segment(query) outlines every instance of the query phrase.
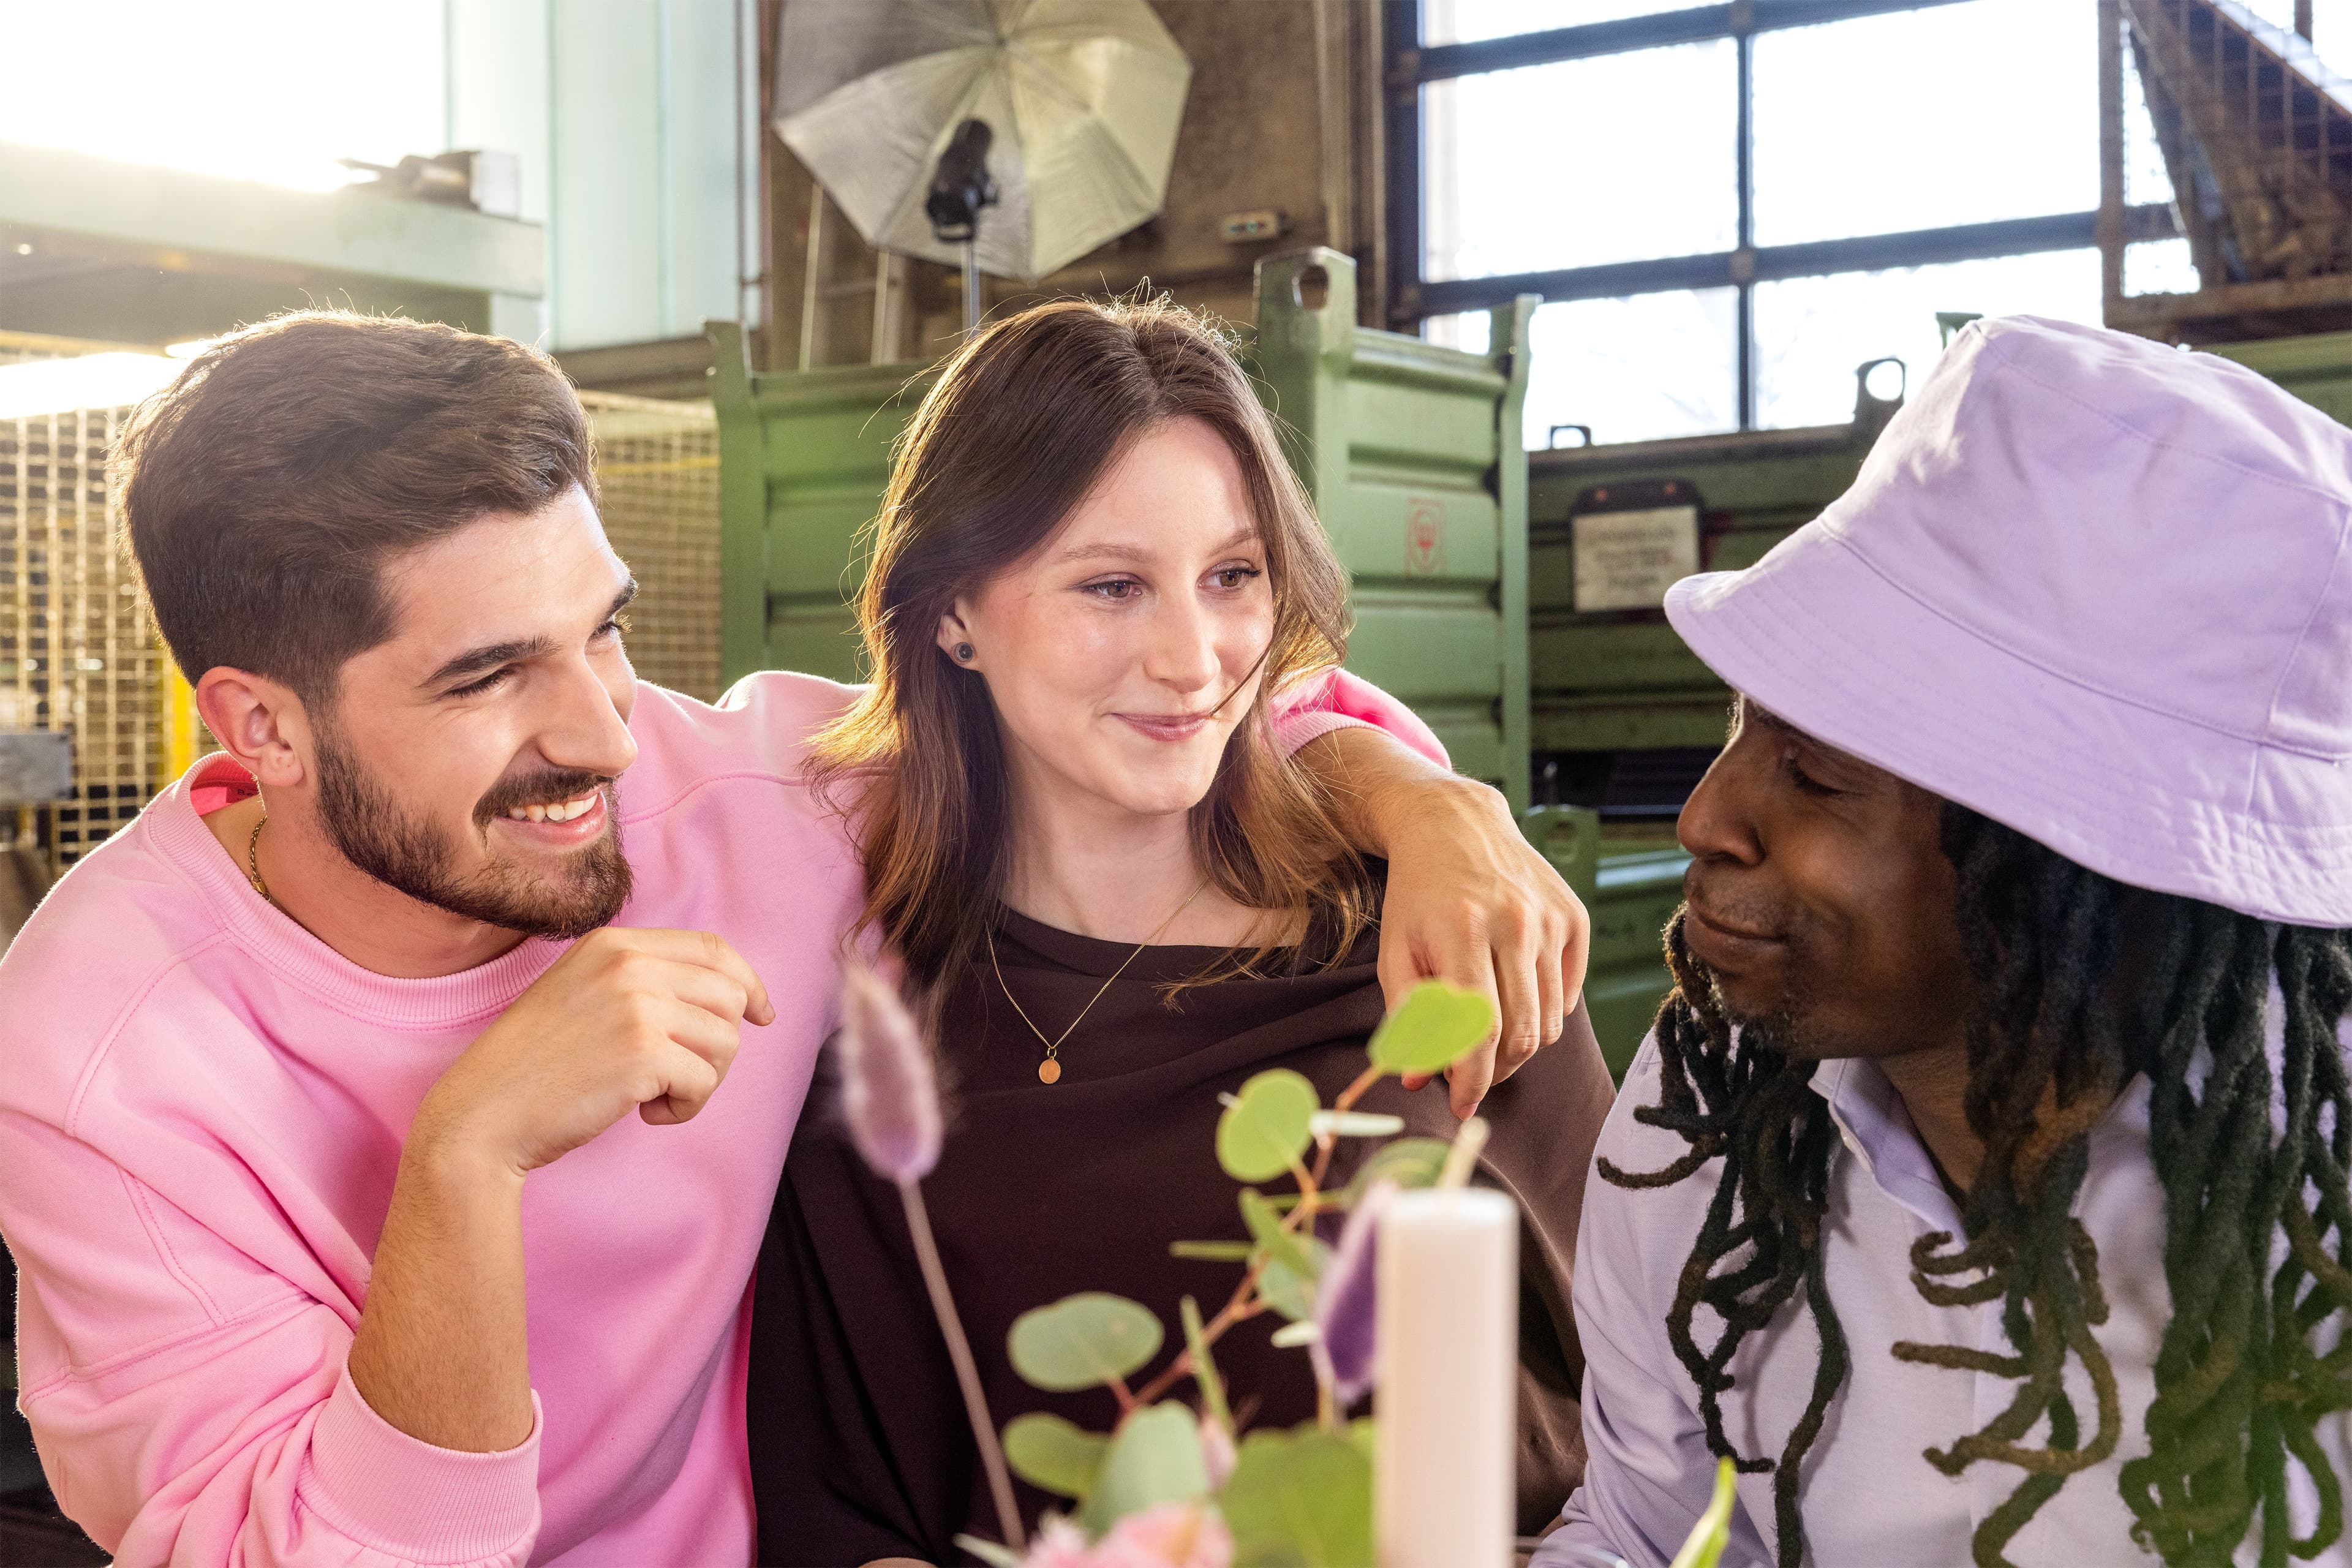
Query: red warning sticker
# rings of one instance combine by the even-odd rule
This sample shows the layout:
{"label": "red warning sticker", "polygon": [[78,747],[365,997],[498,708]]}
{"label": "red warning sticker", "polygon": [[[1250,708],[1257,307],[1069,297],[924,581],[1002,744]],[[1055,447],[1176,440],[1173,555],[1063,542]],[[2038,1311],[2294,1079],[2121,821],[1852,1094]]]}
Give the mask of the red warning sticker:
{"label": "red warning sticker", "polygon": [[1405,528],[1403,572],[1406,576],[1433,576],[1443,571],[1445,511],[1443,500],[1415,498],[1408,502],[1409,509]]}

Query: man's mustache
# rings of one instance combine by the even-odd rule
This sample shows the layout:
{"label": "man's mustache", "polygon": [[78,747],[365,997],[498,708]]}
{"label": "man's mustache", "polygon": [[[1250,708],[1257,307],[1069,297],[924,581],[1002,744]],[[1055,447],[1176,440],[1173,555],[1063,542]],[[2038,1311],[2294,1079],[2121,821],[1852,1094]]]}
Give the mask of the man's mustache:
{"label": "man's mustache", "polygon": [[578,798],[593,791],[613,784],[613,777],[573,769],[547,769],[502,780],[478,801],[472,816],[478,829],[486,830],[491,821],[505,816],[512,808],[556,804]]}
{"label": "man's mustache", "polygon": [[1790,924],[1784,910],[1750,899],[1724,899],[1720,887],[1709,887],[1696,860],[1686,870],[1684,880],[1685,909],[1695,909],[1708,924],[1719,930],[1763,939],[1784,939],[1790,935]]}

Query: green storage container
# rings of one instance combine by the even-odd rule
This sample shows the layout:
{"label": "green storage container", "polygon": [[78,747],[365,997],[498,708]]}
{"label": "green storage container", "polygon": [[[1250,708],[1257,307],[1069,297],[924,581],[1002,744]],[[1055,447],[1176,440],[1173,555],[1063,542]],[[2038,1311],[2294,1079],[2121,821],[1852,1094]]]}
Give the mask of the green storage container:
{"label": "green storage container", "polygon": [[[1357,326],[1354,262],[1341,253],[1317,248],[1266,259],[1257,270],[1257,329],[1245,336],[1247,361],[1283,430],[1286,452],[1353,577],[1355,619],[1347,664],[1409,704],[1442,736],[1462,771],[1499,784],[1517,808],[1527,805],[1526,463],[1520,442],[1531,299],[1494,313],[1489,354],[1469,353]],[[848,601],[859,588],[867,527],[887,486],[892,445],[937,373],[927,363],[751,374],[738,326],[713,322],[713,395],[720,429],[722,660],[727,682],[760,668],[790,668],[848,681],[863,677]]]}
{"label": "green storage container", "polygon": [[1347,666],[1410,705],[1442,738],[1460,772],[1497,784],[1517,810],[1528,805],[1527,593],[1527,467],[1521,441],[1532,297],[1492,313],[1489,353],[1481,356],[1358,325],[1355,269],[1349,258],[1320,248],[1267,259],[1257,269],[1254,368],[1267,404],[1283,426],[1290,457],[1351,577],[1354,617]]}
{"label": "green storage container", "polygon": [[1580,498],[1596,491],[1678,482],[1694,488],[1702,505],[1701,570],[1734,570],[1751,564],[1794,529],[1810,521],[1853,483],[1872,444],[1901,402],[1871,395],[1867,365],[1857,375],[1857,414],[1850,425],[1552,450],[1530,457],[1530,606],[1533,751],[1594,753],[1648,749],[1716,747],[1722,742],[1729,692],[1675,635],[1660,609],[1577,611],[1571,518]]}
{"label": "green storage container", "polygon": [[1595,810],[1573,806],[1538,806],[1525,816],[1524,830],[1585,903],[1591,924],[1584,995],[1592,1025],[1612,1077],[1622,1078],[1672,983],[1663,961],[1663,931],[1682,901],[1682,877],[1690,858],[1676,845],[1671,824],[1604,825]]}
{"label": "green storage container", "polygon": [[2246,342],[2200,345],[2209,352],[2237,362],[2272,380],[2338,421],[2352,425],[2352,332],[2337,332]]}

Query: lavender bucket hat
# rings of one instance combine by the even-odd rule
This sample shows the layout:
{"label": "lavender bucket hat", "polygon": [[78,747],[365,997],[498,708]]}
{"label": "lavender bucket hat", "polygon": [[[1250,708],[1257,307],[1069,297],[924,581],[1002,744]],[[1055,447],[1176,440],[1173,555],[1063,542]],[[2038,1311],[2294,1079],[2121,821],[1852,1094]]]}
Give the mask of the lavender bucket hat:
{"label": "lavender bucket hat", "polygon": [[1886,427],[1850,491],[1748,570],[1686,577],[1667,595],[1667,617],[1694,651],[1729,684],[1803,731],[2129,885],[2196,898],[2265,920],[2352,928],[2352,431],[2240,365],[2102,330],[2030,317],[1976,322],[1958,336],[1914,399]]}

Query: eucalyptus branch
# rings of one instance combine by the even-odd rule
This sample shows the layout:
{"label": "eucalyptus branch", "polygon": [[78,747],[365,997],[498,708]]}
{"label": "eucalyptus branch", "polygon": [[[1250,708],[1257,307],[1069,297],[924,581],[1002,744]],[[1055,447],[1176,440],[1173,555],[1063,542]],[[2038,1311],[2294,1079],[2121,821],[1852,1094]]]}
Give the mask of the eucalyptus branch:
{"label": "eucalyptus branch", "polygon": [[[1386,1075],[1386,1069],[1376,1064],[1368,1068],[1336,1098],[1332,1109],[1335,1112],[1342,1114],[1351,1111],[1363,1096]],[[1326,1131],[1317,1136],[1318,1157],[1313,1169],[1313,1180],[1318,1188],[1327,1178],[1337,1142],[1337,1134]]]}
{"label": "eucalyptus branch", "polygon": [[[1265,1310],[1263,1304],[1252,1300],[1267,1260],[1263,1258],[1251,1266],[1227,1302],[1202,1329],[1202,1341],[1205,1346],[1213,1346],[1226,1330]],[[1148,1405],[1163,1396],[1192,1371],[1192,1360],[1189,1344],[1162,1372],[1155,1376],[1135,1397],[1138,1404]]]}

